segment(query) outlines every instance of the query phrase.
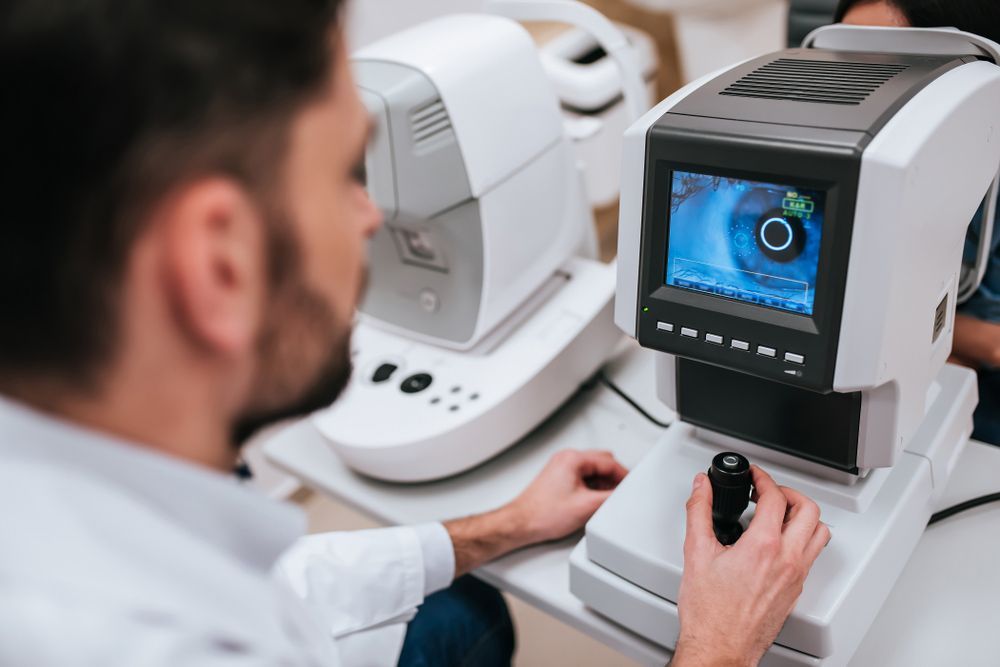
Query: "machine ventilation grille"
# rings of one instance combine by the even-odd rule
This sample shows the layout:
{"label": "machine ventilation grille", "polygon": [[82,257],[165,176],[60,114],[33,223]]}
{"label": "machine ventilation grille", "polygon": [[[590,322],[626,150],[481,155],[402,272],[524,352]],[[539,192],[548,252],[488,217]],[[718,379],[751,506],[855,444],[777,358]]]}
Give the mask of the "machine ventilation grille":
{"label": "machine ventilation grille", "polygon": [[743,77],[721,92],[722,95],[842,105],[859,105],[881,86],[898,74],[907,69],[909,65],[788,59],[781,58],[764,65]]}
{"label": "machine ventilation grille", "polygon": [[417,148],[423,147],[443,135],[452,131],[452,124],[442,101],[438,99],[430,103],[418,108],[411,113],[410,117],[414,143]]}
{"label": "machine ventilation grille", "polygon": [[944,329],[947,319],[948,296],[946,295],[940,302],[935,311],[933,330],[932,343],[936,343],[941,334]]}

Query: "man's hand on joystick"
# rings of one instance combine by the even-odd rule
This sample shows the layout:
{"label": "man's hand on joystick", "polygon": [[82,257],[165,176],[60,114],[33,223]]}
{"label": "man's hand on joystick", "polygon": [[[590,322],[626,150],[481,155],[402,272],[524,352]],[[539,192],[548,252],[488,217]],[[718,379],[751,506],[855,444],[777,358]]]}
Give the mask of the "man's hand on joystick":
{"label": "man's hand on joystick", "polygon": [[717,538],[713,526],[713,508],[712,485],[705,474],[697,474],[687,508],[687,531],[684,548],[684,568],[679,597],[680,633],[673,663],[673,667],[730,666],[756,665],[777,635],[801,593],[806,575],[830,538],[829,528],[820,521],[819,508],[814,502],[797,491],[779,486],[760,468],[751,465],[756,512],[745,532],[733,546],[723,546]]}

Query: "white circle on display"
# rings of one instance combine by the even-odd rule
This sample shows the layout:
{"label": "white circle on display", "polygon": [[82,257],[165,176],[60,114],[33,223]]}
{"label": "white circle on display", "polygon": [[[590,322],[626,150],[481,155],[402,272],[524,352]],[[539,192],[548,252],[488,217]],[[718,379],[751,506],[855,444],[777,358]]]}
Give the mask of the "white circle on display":
{"label": "white circle on display", "polygon": [[[789,248],[793,240],[794,233],[790,224],[783,218],[776,217],[768,219],[761,227],[760,232],[761,240],[767,248],[775,252],[780,252]],[[782,225],[787,232],[787,240],[783,245],[775,246],[768,241],[766,235],[766,229],[773,223],[778,223]]]}

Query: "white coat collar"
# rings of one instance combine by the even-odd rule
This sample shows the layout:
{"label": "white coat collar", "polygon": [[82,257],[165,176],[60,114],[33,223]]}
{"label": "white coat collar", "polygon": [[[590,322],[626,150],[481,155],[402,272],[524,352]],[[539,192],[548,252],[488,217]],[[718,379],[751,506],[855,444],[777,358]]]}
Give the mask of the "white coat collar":
{"label": "white coat collar", "polygon": [[56,418],[0,395],[0,459],[37,461],[49,466],[64,466],[118,488],[200,539],[260,572],[269,572],[277,559],[305,530],[305,515],[297,508],[268,499],[252,488],[241,484],[234,476],[224,474],[162,454],[148,448]]}

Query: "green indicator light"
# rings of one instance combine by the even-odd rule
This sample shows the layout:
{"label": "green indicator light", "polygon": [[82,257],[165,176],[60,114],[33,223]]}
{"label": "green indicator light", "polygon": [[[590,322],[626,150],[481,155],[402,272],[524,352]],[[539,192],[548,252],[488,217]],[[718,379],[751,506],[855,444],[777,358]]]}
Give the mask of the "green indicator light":
{"label": "green indicator light", "polygon": [[643,310],[644,313],[649,311],[649,308],[648,307],[644,307]]}

